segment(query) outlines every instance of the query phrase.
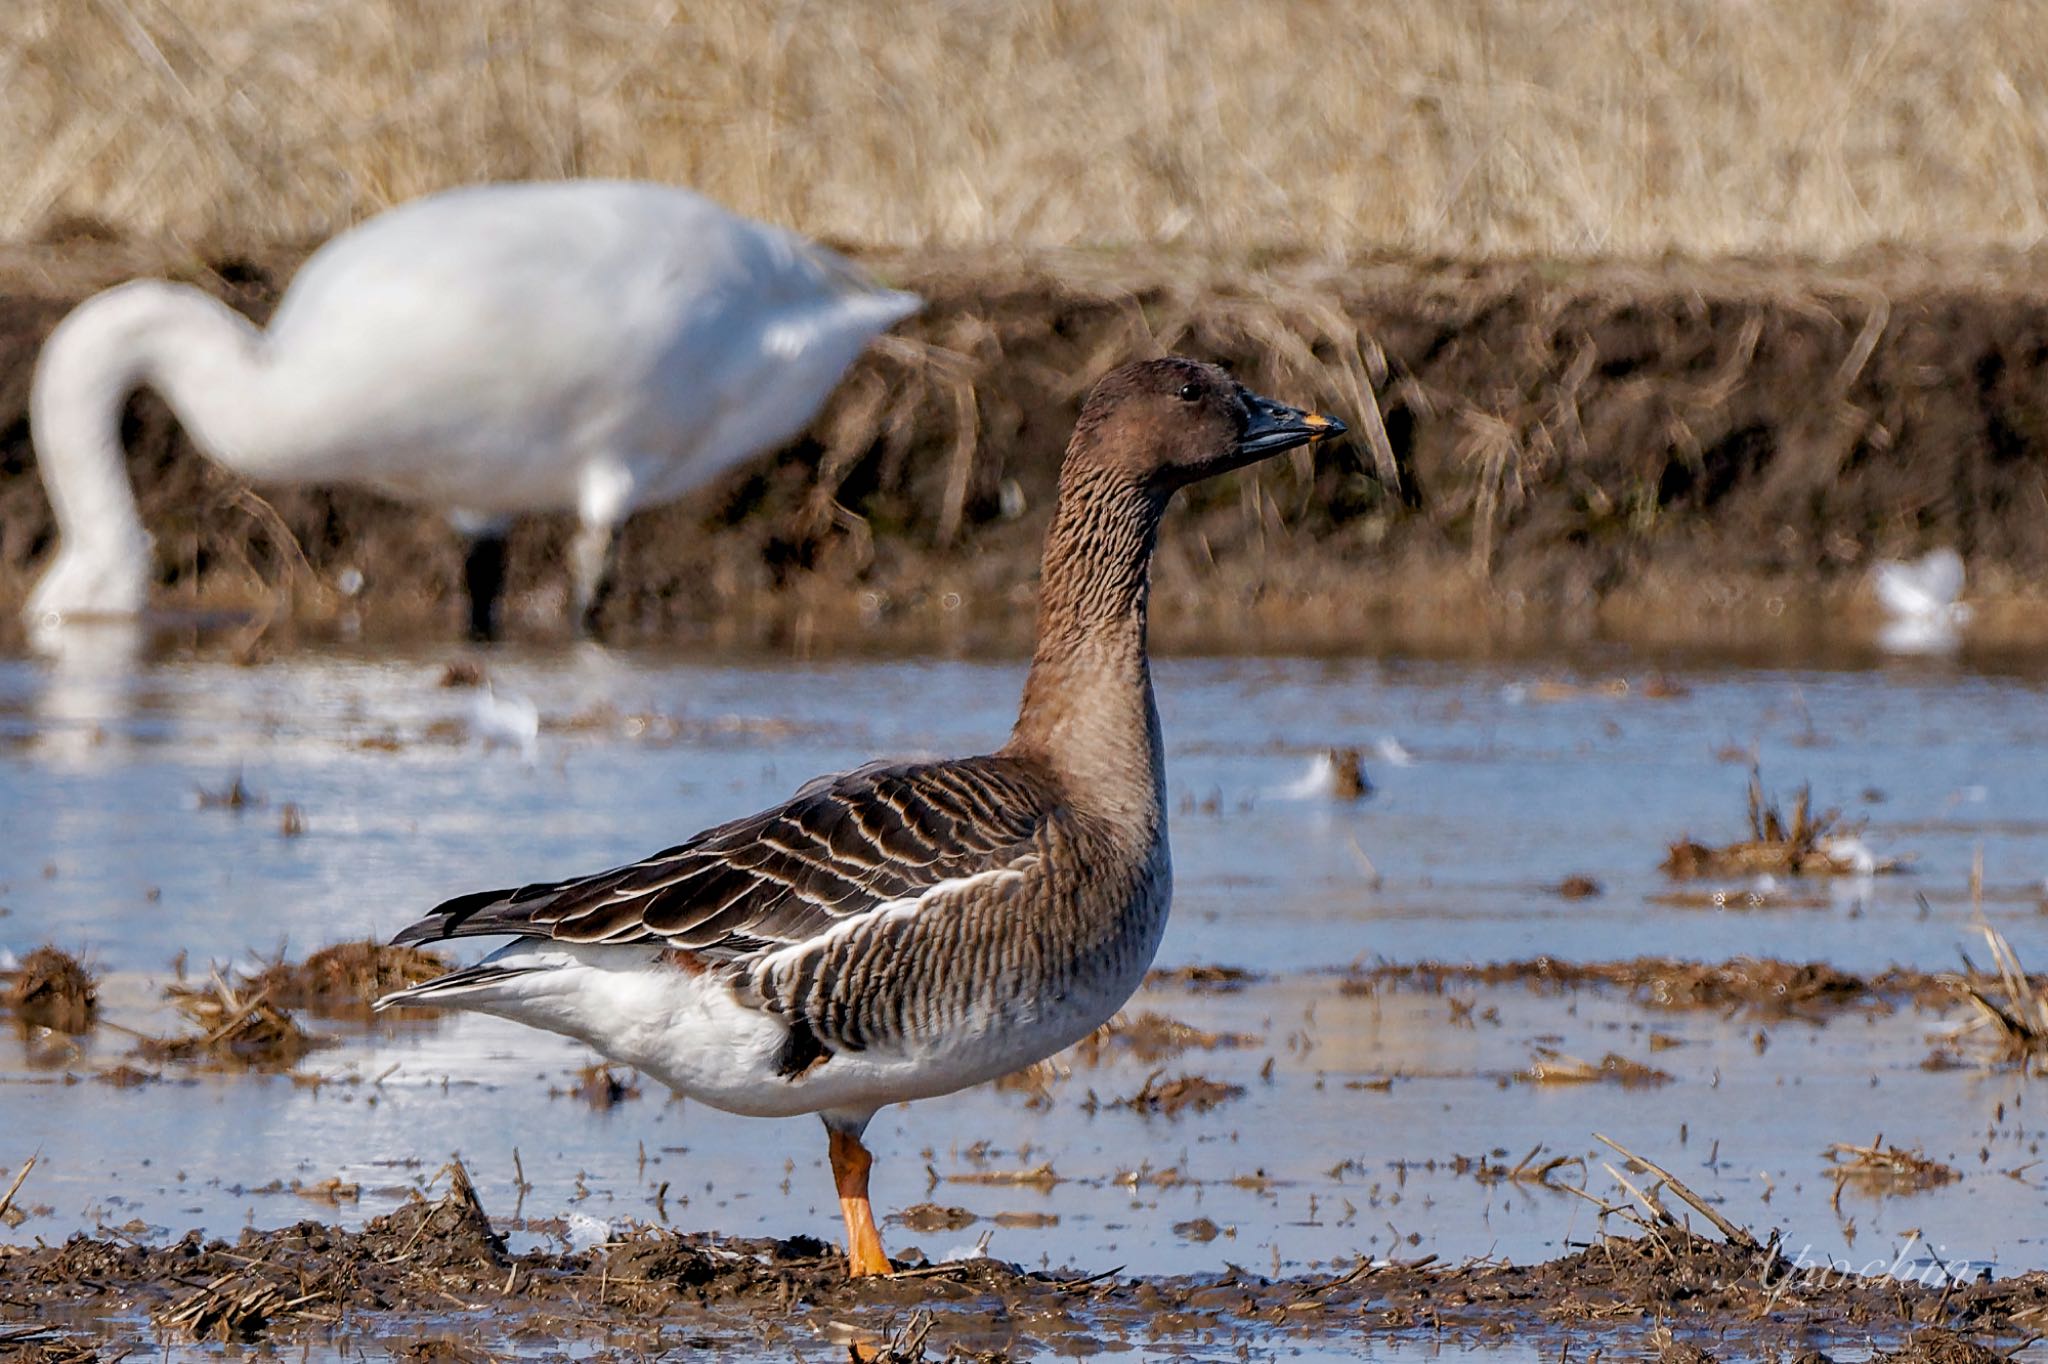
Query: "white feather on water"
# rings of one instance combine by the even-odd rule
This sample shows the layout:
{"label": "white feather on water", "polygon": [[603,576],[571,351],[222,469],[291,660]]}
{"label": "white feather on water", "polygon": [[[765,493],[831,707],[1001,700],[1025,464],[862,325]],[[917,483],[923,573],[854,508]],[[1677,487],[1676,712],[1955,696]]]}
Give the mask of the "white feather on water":
{"label": "white feather on water", "polygon": [[961,1244],[948,1248],[937,1259],[934,1263],[962,1263],[988,1259],[988,1248],[993,1238],[993,1231],[984,1231],[973,1245]]}
{"label": "white feather on water", "polygon": [[528,698],[516,695],[499,696],[487,681],[473,699],[471,721],[474,734],[489,749],[502,745],[516,748],[529,766],[538,760],[539,711],[536,704]]}
{"label": "white feather on water", "polygon": [[609,1221],[571,1210],[563,1214],[564,1227],[561,1235],[571,1252],[589,1251],[616,1239],[618,1233]]}
{"label": "white feather on water", "polygon": [[1374,787],[1356,758],[1356,750],[1344,750],[1341,763],[1339,752],[1327,751],[1316,754],[1299,777],[1284,786],[1269,789],[1264,794],[1270,798],[1282,800],[1354,800],[1371,793]]}
{"label": "white feather on water", "polygon": [[1847,865],[1857,878],[1872,877],[1878,869],[1878,859],[1861,837],[1853,835],[1840,835],[1820,840],[1818,850],[1839,865]]}
{"label": "white feather on water", "polygon": [[1960,645],[1960,627],[1970,619],[1971,609],[1959,600],[1965,584],[1965,565],[1957,550],[1942,547],[1912,562],[1884,561],[1872,570],[1872,586],[1888,618],[1878,635],[1879,646],[1888,652],[1903,654],[1946,653]]}

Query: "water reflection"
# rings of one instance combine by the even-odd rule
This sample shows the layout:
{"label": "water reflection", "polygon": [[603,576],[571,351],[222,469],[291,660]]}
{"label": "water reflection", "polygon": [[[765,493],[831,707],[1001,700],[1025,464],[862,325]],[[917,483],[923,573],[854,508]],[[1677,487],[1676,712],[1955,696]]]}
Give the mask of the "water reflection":
{"label": "water reflection", "polygon": [[43,663],[43,677],[33,707],[35,750],[44,761],[69,770],[105,770],[127,762],[149,636],[148,628],[138,620],[107,620],[78,622],[62,627],[40,626],[31,639]]}

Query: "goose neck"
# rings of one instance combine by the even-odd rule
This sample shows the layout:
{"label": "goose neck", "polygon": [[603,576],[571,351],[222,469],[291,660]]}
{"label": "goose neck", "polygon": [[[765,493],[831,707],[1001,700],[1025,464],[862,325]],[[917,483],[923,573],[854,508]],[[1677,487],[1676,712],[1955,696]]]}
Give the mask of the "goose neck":
{"label": "goose neck", "polygon": [[1157,825],[1163,783],[1159,723],[1150,678],[1146,639],[1149,567],[1165,499],[1111,471],[1069,464],[1043,559],[1037,644],[1010,748],[1045,760],[1065,780],[1074,803],[1128,823]]}

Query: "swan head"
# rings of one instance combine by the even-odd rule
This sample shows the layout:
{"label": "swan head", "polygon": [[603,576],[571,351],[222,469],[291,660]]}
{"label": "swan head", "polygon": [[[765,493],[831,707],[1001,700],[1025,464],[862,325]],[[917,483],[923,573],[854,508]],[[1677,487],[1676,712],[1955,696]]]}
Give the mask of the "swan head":
{"label": "swan head", "polygon": [[28,599],[23,615],[33,629],[47,629],[83,619],[138,616],[147,601],[151,546],[146,536],[116,538],[97,544],[65,544]]}

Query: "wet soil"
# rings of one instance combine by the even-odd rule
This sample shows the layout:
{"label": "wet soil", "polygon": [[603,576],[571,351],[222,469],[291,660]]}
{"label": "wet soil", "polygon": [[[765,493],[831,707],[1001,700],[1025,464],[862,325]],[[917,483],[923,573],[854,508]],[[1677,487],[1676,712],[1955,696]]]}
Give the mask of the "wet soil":
{"label": "wet soil", "polygon": [[[1193,493],[1162,542],[1155,619],[1162,644],[1227,641],[1330,647],[1371,633],[1456,642],[1484,618],[1507,630],[1589,618],[1654,637],[1713,621],[1802,634],[1859,594],[1873,560],[1953,544],[1968,559],[1980,637],[2039,636],[2048,573],[2048,429],[2040,415],[2048,365],[2048,258],[1871,256],[1843,264],[1490,262],[1378,257],[1340,269],[1285,261],[921,255],[869,262],[930,306],[862,361],[805,439],[722,483],[628,525],[606,629],[622,639],[692,627],[719,639],[798,645],[943,636],[1014,647],[1026,637],[1036,559],[1061,447],[1090,382],[1120,360],[1170,347],[1230,362],[1250,383],[1342,413],[1358,433],[1347,443]],[[288,600],[307,628],[355,613],[374,625],[448,628],[459,613],[460,557],[454,537],[434,519],[360,491],[250,489],[194,455],[162,403],[143,397],[128,412],[129,461],[158,550],[159,601],[188,607]],[[193,254],[88,238],[0,250],[0,608],[22,597],[51,549],[53,526],[33,466],[25,416],[30,372],[40,341],[66,310],[98,287],[144,272],[192,280],[261,319],[304,253],[284,246]],[[556,516],[521,526],[511,548],[512,628],[558,630],[566,523]],[[335,585],[352,568],[365,579],[353,600]]]}
{"label": "wet soil", "polygon": [[[1743,958],[1714,963],[1646,957],[1610,962],[1575,962],[1546,958],[1492,963],[1385,963],[1351,968],[1339,986],[1347,994],[1371,994],[1383,987],[1443,992],[1453,987],[1518,984],[1547,993],[1607,989],[1619,990],[1644,1006],[1662,1010],[1698,1009],[1772,1017],[1820,1017],[1847,1012],[1889,1012],[1903,1004],[1942,1009],[1966,997],[1963,975],[1895,967],[1867,975],[1842,970],[1826,963]],[[2034,990],[2048,989],[2048,976],[2029,977]]]}
{"label": "wet soil", "polygon": [[[1232,1266],[1214,1274],[1151,1278],[1067,1270],[1030,1272],[985,1257],[929,1265],[913,1250],[892,1277],[849,1282],[840,1253],[812,1239],[743,1240],[638,1228],[586,1250],[512,1252],[457,1164],[440,1172],[446,1193],[412,1202],[353,1231],[311,1220],[222,1240],[141,1241],[117,1234],[0,1248],[0,1338],[78,1349],[132,1335],[145,1315],[162,1337],[285,1343],[347,1323],[372,1337],[446,1330],[488,1348],[491,1339],[581,1343],[596,1358],[627,1358],[651,1344],[867,1342],[873,1359],[911,1313],[928,1314],[919,1352],[900,1357],[1024,1358],[1186,1342],[1261,1341],[1269,1345],[1411,1339],[1481,1345],[1519,1336],[1559,1344],[1595,1337],[1670,1357],[1675,1344],[1707,1356],[1795,1354],[1841,1342],[1875,1343],[1898,1361],[1994,1361],[2048,1325],[2048,1273],[1993,1280],[1867,1274],[1797,1262],[1741,1233],[1713,1240],[1675,1225],[1648,1225],[1639,1236],[1605,1235],[1545,1264],[1366,1260],[1313,1275],[1265,1277]],[[904,1219],[916,1231],[957,1226],[935,1209]]]}

